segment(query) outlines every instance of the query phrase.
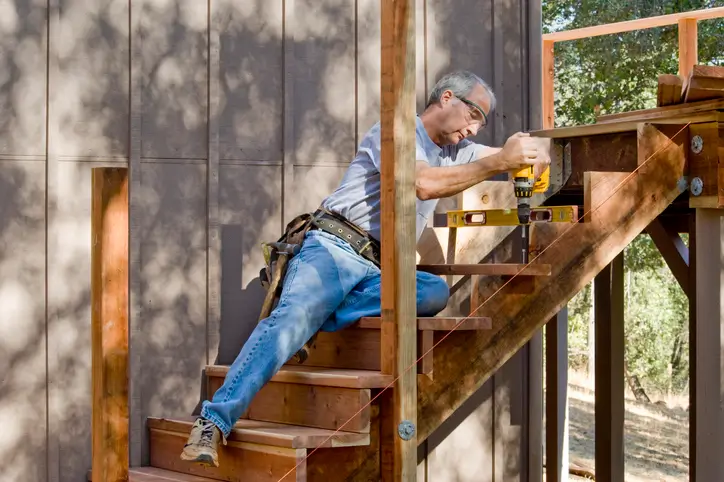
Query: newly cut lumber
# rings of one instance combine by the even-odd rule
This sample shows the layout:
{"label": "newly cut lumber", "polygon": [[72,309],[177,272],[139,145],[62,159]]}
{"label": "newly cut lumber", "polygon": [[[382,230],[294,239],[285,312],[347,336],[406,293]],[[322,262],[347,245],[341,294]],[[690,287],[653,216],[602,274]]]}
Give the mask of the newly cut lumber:
{"label": "newly cut lumber", "polygon": [[[245,419],[327,429],[331,430],[342,429],[347,432],[370,433],[370,410],[369,403],[371,398],[370,389],[360,389],[272,382],[264,385],[254,397],[247,410],[241,417]],[[221,387],[224,378],[210,377],[208,381],[208,399],[212,398],[214,393]]]}
{"label": "newly cut lumber", "polygon": [[720,98],[724,98],[724,67],[699,65],[695,65],[688,77],[684,85],[684,89],[682,93],[685,102],[693,102]]}
{"label": "newly cut lumber", "polygon": [[[531,136],[537,136],[553,138],[568,138],[590,136],[605,134],[636,131],[640,122],[628,120],[591,124],[545,130],[530,131]],[[657,124],[684,124],[688,122],[695,123],[718,121],[719,117],[716,112],[702,112],[697,114],[685,115],[678,115],[670,117],[657,118]]]}
{"label": "newly cut lumber", "polygon": [[191,428],[191,422],[180,427],[163,421],[159,422],[149,418],[150,464],[154,467],[177,472],[231,482],[246,482],[250,481],[277,482],[281,480],[297,482],[306,482],[306,464],[307,448],[300,449],[238,440],[238,438],[247,439],[250,437],[232,432],[234,439],[219,445],[218,451],[219,467],[207,467],[181,460],[180,456]]}
{"label": "newly cut lumber", "polygon": [[[240,419],[235,425],[227,440],[242,443],[250,443],[292,449],[326,447],[364,446],[369,444],[370,440],[369,434],[352,433],[344,431],[336,431],[259,421]],[[175,433],[187,438],[195,419],[194,417],[181,417],[173,419],[149,417],[147,421],[149,429]]]}
{"label": "newly cut lumber", "polygon": [[91,435],[93,476],[96,480],[115,481],[127,479],[129,467],[127,454],[129,449],[129,389],[128,376],[129,356],[128,309],[129,211],[128,168],[93,168],[92,173],[91,233],[91,330],[92,431]]}
{"label": "newly cut lumber", "polygon": [[293,358],[286,362],[290,366],[320,367],[361,370],[380,371],[381,365],[380,361],[381,343],[379,326],[369,329],[362,329],[353,325],[352,327],[334,332],[319,332],[306,360],[302,363],[297,362]]}
{"label": "newly cut lumber", "polygon": [[657,103],[658,107],[681,103],[683,80],[678,75],[668,74],[661,74],[658,78]]}
{"label": "newly cut lumber", "polygon": [[637,122],[652,121],[662,118],[675,118],[698,113],[724,109],[724,99],[711,100],[653,108],[599,116],[596,121],[599,124],[626,121],[633,121]]}
{"label": "newly cut lumber", "polygon": [[[466,330],[479,330],[490,329],[493,320],[489,317],[417,317],[417,326],[419,331],[448,331],[453,329]],[[378,317],[362,317],[357,324],[360,328],[377,329],[381,327],[382,320]]]}
{"label": "newly cut lumber", "polygon": [[495,276],[549,276],[552,268],[548,265],[534,264],[496,263],[484,263],[482,264],[440,264],[418,265],[416,270],[438,275],[472,275]]}
{"label": "newly cut lumber", "polygon": [[[137,467],[129,469],[129,474],[128,482],[215,482],[216,479],[214,479],[186,474],[153,467]],[[88,482],[93,482],[91,469],[88,473],[87,478]]]}
{"label": "newly cut lumber", "polygon": [[[640,233],[681,193],[676,183],[684,175],[685,152],[688,148],[688,134],[685,129],[672,140],[652,125],[643,125],[639,133],[640,148],[651,157],[629,180],[614,193],[595,193],[597,198],[606,200],[591,222],[561,225],[553,223],[535,225],[532,231],[532,246],[540,251],[538,262],[552,265],[552,276],[537,278],[532,293],[525,296],[510,294],[499,280],[483,278],[480,288],[480,306],[474,315],[496,317],[492,329],[464,333],[449,337],[435,348],[435,378],[429,381],[419,377],[419,438],[425,439],[472,395],[578,292]],[[606,182],[600,186],[612,186]]]}
{"label": "newly cut lumber", "polygon": [[[284,365],[280,371],[273,376],[269,383],[290,383],[363,389],[368,388],[382,388],[387,386],[393,379],[390,375],[386,375],[376,371],[344,369],[298,366]],[[225,377],[230,367],[225,365],[206,365],[206,375],[210,377]]]}

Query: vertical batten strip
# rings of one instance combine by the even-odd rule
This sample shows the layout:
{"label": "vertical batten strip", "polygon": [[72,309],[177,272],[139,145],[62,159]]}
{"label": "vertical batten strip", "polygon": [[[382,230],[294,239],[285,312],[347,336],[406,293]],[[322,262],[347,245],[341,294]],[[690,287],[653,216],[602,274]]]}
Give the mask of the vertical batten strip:
{"label": "vertical batten strip", "polygon": [[208,22],[208,61],[207,90],[208,100],[207,104],[208,148],[207,183],[207,344],[207,364],[212,363],[216,358],[219,342],[221,311],[220,297],[221,281],[221,246],[219,220],[219,159],[220,73],[220,49],[219,0],[208,0],[207,8]]}
{"label": "vertical batten strip", "polygon": [[293,186],[295,155],[293,90],[294,76],[294,0],[283,0],[283,20],[282,24],[283,48],[283,118],[282,122],[283,128],[283,162],[282,185],[282,211],[280,233],[284,232],[284,227],[292,218],[295,211],[293,191]]}
{"label": "vertical batten strip", "polygon": [[142,35],[141,28],[141,7],[138,0],[129,0],[129,50],[130,54],[129,83],[129,131],[129,233],[129,347],[130,355],[129,368],[130,372],[129,403],[129,429],[130,447],[129,456],[131,466],[142,466],[144,450],[147,444],[142,408],[142,359],[141,355],[144,351],[141,317],[141,224],[142,206],[141,177],[141,139],[143,87],[143,70],[141,44]]}
{"label": "vertical batten strip", "polygon": [[55,104],[55,92],[59,79],[59,60],[56,45],[60,31],[60,15],[59,0],[48,0],[47,7],[48,13],[46,54],[47,55],[46,90],[46,167],[45,205],[46,237],[45,267],[46,277],[45,283],[46,319],[46,393],[47,478],[48,482],[60,482],[60,424],[61,418],[57,408],[59,400],[62,395],[62,387],[57,386],[59,382],[58,351],[57,345],[49,342],[53,335],[53,331],[58,319],[58,305],[53,292],[56,279],[52,265],[55,236],[53,223],[57,220],[58,176],[59,155],[57,146],[59,121]]}

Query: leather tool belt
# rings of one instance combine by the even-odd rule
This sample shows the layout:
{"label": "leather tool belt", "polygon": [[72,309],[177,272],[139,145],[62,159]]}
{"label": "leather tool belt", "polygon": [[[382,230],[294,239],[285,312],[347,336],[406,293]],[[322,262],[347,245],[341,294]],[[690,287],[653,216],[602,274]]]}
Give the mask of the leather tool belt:
{"label": "leather tool belt", "polygon": [[339,215],[320,208],[314,213],[312,221],[312,229],[318,229],[338,237],[350,244],[356,252],[379,267],[381,266],[380,256],[381,252],[379,242],[363,230]]}

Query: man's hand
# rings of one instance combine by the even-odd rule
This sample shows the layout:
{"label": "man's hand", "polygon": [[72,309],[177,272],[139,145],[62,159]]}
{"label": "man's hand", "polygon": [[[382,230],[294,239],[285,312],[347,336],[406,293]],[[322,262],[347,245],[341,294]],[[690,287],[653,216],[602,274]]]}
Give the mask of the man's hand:
{"label": "man's hand", "polygon": [[502,150],[502,154],[505,172],[514,173],[531,165],[536,166],[534,167],[535,179],[539,178],[551,162],[548,150],[542,147],[542,142],[540,138],[532,137],[527,133],[518,132],[509,137]]}

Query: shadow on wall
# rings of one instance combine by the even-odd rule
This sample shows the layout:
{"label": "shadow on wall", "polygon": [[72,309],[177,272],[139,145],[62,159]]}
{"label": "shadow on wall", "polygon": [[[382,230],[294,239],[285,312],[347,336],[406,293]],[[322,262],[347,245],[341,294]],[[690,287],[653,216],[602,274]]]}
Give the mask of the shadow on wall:
{"label": "shadow on wall", "polygon": [[[129,28],[129,4],[126,0],[64,1],[48,12],[45,2],[0,1],[0,283],[0,424],[7,428],[0,436],[0,449],[10,450],[13,465],[10,480],[45,480],[47,472],[63,481],[83,478],[91,463],[90,288],[90,168],[105,165],[126,165],[130,146],[141,147],[140,191],[135,192],[140,205],[139,289],[133,293],[142,316],[135,321],[139,384],[135,386],[131,430],[145,431],[142,420],[149,415],[176,416],[189,414],[196,407],[205,362],[230,363],[255,325],[264,292],[257,281],[262,259],[259,242],[278,238],[284,224],[282,205],[287,200],[286,219],[314,206],[336,186],[354,152],[358,138],[379,118],[379,2],[335,0],[217,2],[216,27],[220,32],[218,111],[219,153],[220,297],[221,325],[207,324],[207,253],[208,59],[207,2],[180,0],[161,2],[132,1],[134,16]],[[434,33],[428,84],[449,68],[488,69],[487,39],[474,45],[459,32],[480,35],[478,22],[448,0],[428,0],[428,26]],[[129,131],[130,75],[141,92],[138,138]],[[134,446],[130,458],[135,465],[144,462]],[[283,162],[296,164],[286,175]],[[137,49],[129,51],[129,35]],[[49,46],[45,41],[50,17]]]}

